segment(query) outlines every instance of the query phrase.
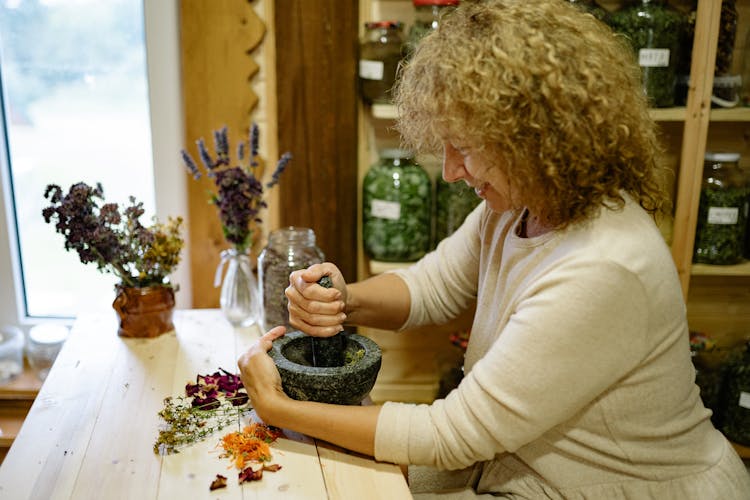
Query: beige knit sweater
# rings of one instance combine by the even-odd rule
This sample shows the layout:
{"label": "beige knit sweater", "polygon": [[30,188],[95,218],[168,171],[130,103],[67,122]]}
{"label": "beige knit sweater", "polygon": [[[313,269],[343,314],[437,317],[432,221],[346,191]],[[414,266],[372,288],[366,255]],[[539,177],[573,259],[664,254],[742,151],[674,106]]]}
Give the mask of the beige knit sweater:
{"label": "beige knit sweater", "polygon": [[412,307],[404,328],[445,322],[477,300],[477,308],[465,360],[465,377],[457,390],[430,405],[385,403],[378,421],[375,446],[376,459],[455,470],[474,466],[477,471],[470,492],[516,495],[520,498],[590,498],[729,499],[750,498],[750,478],[739,458],[709,420],[710,413],[701,403],[690,358],[685,308],[676,272],[667,246],[649,215],[630,199],[623,210],[602,209],[596,220],[533,238],[520,238],[514,233],[519,219],[513,214],[496,214],[481,203],[459,230],[413,267],[398,272],[410,290]]}

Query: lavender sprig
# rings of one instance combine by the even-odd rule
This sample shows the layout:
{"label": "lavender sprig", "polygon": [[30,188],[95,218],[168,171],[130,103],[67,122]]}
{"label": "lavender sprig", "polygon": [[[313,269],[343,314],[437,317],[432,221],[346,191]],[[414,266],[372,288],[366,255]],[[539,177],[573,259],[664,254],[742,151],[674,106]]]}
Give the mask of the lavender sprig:
{"label": "lavender sprig", "polygon": [[[225,239],[240,252],[244,252],[252,243],[252,227],[262,222],[259,213],[268,206],[264,200],[264,186],[255,174],[255,170],[259,165],[259,128],[256,123],[252,123],[247,141],[240,142],[237,147],[238,166],[231,165],[227,126],[213,132],[216,160],[209,152],[202,137],[197,142],[200,158],[207,175],[214,180],[216,191],[212,196],[211,201],[217,208]],[[287,152],[279,160],[269,182],[265,186],[268,190],[277,184],[293,155]],[[199,179],[201,174],[200,170],[190,154],[183,149],[181,155],[187,169],[195,179]],[[246,152],[246,145],[249,149],[247,159],[248,163],[243,166]]]}

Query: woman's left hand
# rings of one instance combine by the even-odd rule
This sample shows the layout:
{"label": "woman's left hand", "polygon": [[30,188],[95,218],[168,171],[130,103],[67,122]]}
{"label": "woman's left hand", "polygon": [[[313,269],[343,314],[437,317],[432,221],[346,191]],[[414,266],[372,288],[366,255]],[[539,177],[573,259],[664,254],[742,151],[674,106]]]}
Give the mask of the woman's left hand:
{"label": "woman's left hand", "polygon": [[266,423],[272,426],[273,413],[274,403],[287,398],[283,390],[279,373],[272,359],[268,354],[274,340],[284,335],[286,330],[282,325],[270,330],[251,346],[238,360],[238,366],[240,370],[240,377],[247,392],[251,403],[257,414]]}

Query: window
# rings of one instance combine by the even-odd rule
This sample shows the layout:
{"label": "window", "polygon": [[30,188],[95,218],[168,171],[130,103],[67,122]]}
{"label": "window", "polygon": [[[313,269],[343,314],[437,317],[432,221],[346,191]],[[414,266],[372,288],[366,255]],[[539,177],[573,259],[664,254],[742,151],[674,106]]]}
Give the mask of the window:
{"label": "window", "polygon": [[[143,202],[148,214],[184,214],[183,172],[160,173],[158,164],[178,165],[182,128],[180,124],[176,15],[177,1],[135,0],[0,0],[0,80],[3,89],[2,108],[4,140],[0,141],[3,173],[3,198],[8,229],[0,237],[7,247],[6,266],[0,265],[3,289],[13,284],[17,313],[21,318],[72,317],[84,309],[111,306],[115,276],[99,273],[94,265],[81,265],[75,252],[65,252],[62,238],[41,216],[46,185],[54,182],[66,190],[73,182],[102,183],[107,201],[126,202],[130,194]],[[155,193],[159,184],[172,187],[163,201],[157,200]],[[149,61],[164,66],[157,71],[147,67],[146,38],[155,49],[149,49]],[[7,310],[0,309],[0,320],[10,321]],[[146,25],[152,26],[148,37],[144,35]]]}

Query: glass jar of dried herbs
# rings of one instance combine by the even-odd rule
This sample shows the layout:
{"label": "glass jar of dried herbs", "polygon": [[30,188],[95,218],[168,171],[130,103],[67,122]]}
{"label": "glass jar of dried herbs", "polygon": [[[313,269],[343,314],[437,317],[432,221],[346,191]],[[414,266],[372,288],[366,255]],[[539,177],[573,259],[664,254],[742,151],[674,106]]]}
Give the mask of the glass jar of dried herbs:
{"label": "glass jar of dried herbs", "polygon": [[573,4],[584,12],[589,13],[601,21],[606,21],[607,11],[600,6],[593,0],[567,0],[568,2]]}
{"label": "glass jar of dried herbs", "polygon": [[435,245],[437,245],[440,241],[454,232],[463,222],[466,217],[481,201],[472,188],[462,181],[450,183],[438,176],[436,183],[435,226]]}
{"label": "glass jar of dried herbs", "polygon": [[739,264],[743,257],[743,250],[748,214],[747,188],[739,164],[740,155],[736,153],[725,153],[707,152],[705,158],[694,249],[694,262],[721,265]]}
{"label": "glass jar of dried herbs", "polygon": [[409,30],[406,45],[406,52],[408,57],[422,38],[438,28],[442,16],[451,11],[459,4],[459,0],[413,0],[415,19]]}
{"label": "glass jar of dried herbs", "polygon": [[402,22],[393,21],[365,22],[365,33],[360,43],[359,66],[359,78],[361,95],[366,103],[391,103],[391,90],[395,82],[398,66],[403,57],[404,39]]}
{"label": "glass jar of dried herbs", "polygon": [[687,18],[682,13],[668,5],[665,0],[631,0],[625,6],[609,15],[607,21],[614,30],[626,37],[635,51],[642,75],[642,85],[652,107],[669,107],[674,105],[675,97],[676,70],[679,57],[680,41]]}
{"label": "glass jar of dried herbs", "polygon": [[325,259],[325,255],[316,245],[316,237],[312,229],[301,227],[292,226],[271,231],[267,244],[258,257],[258,270],[263,311],[263,327],[265,331],[276,326],[283,325],[289,327],[287,305],[288,301],[284,292],[289,284],[289,276],[293,271],[303,269],[317,263],[322,263]]}
{"label": "glass jar of dried herbs", "polygon": [[429,251],[431,240],[432,184],[429,174],[414,159],[411,153],[398,149],[389,149],[381,151],[380,160],[369,169],[363,181],[363,241],[365,251],[369,257],[376,260],[396,262],[407,262],[417,260]]}
{"label": "glass jar of dried herbs", "polygon": [[727,366],[725,377],[723,418],[721,430],[727,438],[736,443],[746,446],[750,446],[750,342],[744,348],[743,352]]}

